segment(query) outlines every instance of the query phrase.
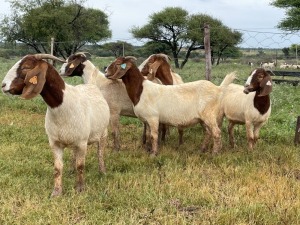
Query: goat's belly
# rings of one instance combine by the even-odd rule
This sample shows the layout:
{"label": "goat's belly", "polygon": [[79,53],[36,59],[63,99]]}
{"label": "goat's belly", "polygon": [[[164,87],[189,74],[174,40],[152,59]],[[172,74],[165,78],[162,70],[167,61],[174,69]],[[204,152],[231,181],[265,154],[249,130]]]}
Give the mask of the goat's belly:
{"label": "goat's belly", "polygon": [[175,121],[171,121],[160,119],[159,122],[164,124],[173,126],[178,127],[189,127],[199,123],[200,121],[200,119],[199,118],[195,118],[191,120],[185,120]]}

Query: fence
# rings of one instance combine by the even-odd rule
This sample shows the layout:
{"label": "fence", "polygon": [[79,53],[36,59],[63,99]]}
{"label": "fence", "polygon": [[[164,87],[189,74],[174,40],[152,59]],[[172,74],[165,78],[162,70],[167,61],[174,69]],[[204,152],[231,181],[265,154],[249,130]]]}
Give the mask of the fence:
{"label": "fence", "polygon": [[[241,54],[237,56],[235,55],[224,57],[224,60],[231,58],[239,58],[243,64],[254,59],[253,63],[258,64],[262,61],[266,61],[285,60],[289,63],[298,64],[298,57],[300,53],[300,33],[298,32],[291,33],[285,32],[272,32],[261,30],[247,30],[237,29],[242,35],[242,42],[237,46],[240,50]],[[33,49],[22,44],[9,45],[1,44],[0,47],[0,56],[10,55],[10,53],[16,53],[18,56],[33,52]],[[124,45],[118,50],[121,51],[120,55],[135,54],[141,54],[138,47],[134,47],[143,45],[144,43],[132,38],[133,39],[128,39],[110,40],[106,42],[119,42],[130,43],[133,47],[132,49],[128,49],[127,45]],[[93,46],[84,46],[84,48],[91,51],[94,55],[103,56],[113,55],[112,53],[100,48],[105,42],[101,42],[96,48]],[[204,58],[205,56],[204,51],[199,50],[192,53],[191,57],[198,58]],[[41,44],[47,44],[50,53],[51,44],[51,40],[48,42],[44,42]],[[68,44],[63,42],[55,42],[55,44],[61,45]]]}

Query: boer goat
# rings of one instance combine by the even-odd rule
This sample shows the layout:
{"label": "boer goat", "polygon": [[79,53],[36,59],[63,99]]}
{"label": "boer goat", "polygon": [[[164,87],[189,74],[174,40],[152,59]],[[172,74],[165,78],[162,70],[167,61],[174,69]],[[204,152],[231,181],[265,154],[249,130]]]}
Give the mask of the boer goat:
{"label": "boer goat", "polygon": [[[141,72],[142,75],[146,76],[150,80],[154,80],[152,79],[157,78],[160,80],[165,83],[174,84],[176,84],[175,85],[184,83],[180,76],[174,72],[172,70],[169,61],[170,59],[164,54],[153,54],[147,59],[146,63],[143,63],[138,67]],[[179,127],[178,126],[179,140],[179,144],[180,146],[183,142],[183,128]],[[165,139],[165,134],[167,129],[165,125],[162,130],[162,141],[166,140]]]}
{"label": "boer goat", "polygon": [[265,123],[268,119],[271,113],[271,103],[269,94],[271,93],[272,89],[272,81],[270,76],[263,68],[259,68],[254,70],[248,78],[244,88],[242,85],[230,84],[226,90],[223,97],[222,104],[224,111],[225,115],[229,122],[228,127],[229,140],[232,147],[236,146],[235,145],[234,132],[234,124],[245,124],[246,128],[248,146],[251,150],[254,147],[259,137],[259,133],[260,129]]}
{"label": "boer goat", "polygon": [[218,153],[222,146],[221,139],[221,132],[218,125],[222,117],[220,107],[220,102],[222,93],[222,89],[232,82],[235,77],[233,73],[226,76],[222,86],[217,86],[210,82],[205,80],[198,81],[176,85],[158,85],[144,78],[132,59],[123,57],[119,57],[107,67],[106,76],[110,79],[122,79],[126,87],[127,92],[134,106],[134,111],[138,118],[147,123],[150,129],[151,145],[152,143],[151,155],[157,155],[157,149],[158,127],[159,123],[167,124],[173,126],[185,127],[199,123],[203,123],[206,129],[206,135],[201,148],[202,152],[206,150],[212,136],[213,139],[213,152]]}
{"label": "boer goat", "polygon": [[75,167],[77,172],[76,190],[80,192],[84,189],[84,176],[85,158],[88,144],[97,143],[98,147],[98,152],[99,168],[100,172],[105,172],[105,167],[103,157],[103,153],[106,141],[107,131],[107,127],[109,123],[109,108],[99,89],[94,85],[81,85],[73,86],[66,84],[52,65],[42,59],[62,60],[51,55],[45,54],[37,54],[35,55],[27,55],[20,60],[9,70],[2,83],[2,90],[5,94],[20,95],[25,99],[30,99],[40,94],[47,105],[47,110],[45,118],[45,126],[49,141],[49,143],[54,155],[54,188],[51,196],[58,196],[62,194],[63,153],[65,147],[71,147],[73,150]]}
{"label": "boer goat", "polygon": [[[60,72],[62,76],[82,76],[84,83],[91,83],[96,85],[101,91],[109,106],[110,110],[110,122],[113,136],[114,148],[117,152],[120,148],[120,133],[119,124],[120,116],[136,117],[135,112],[134,114],[132,103],[126,91],[124,83],[120,80],[113,80],[107,79],[103,73],[97,69],[95,65],[88,59],[87,53],[79,52],[69,56],[66,63],[62,65]],[[164,78],[163,82],[157,79],[153,79],[153,82],[164,84],[172,84],[170,81],[172,78]],[[142,63],[147,64],[148,59]],[[144,134],[143,139],[145,140]]]}

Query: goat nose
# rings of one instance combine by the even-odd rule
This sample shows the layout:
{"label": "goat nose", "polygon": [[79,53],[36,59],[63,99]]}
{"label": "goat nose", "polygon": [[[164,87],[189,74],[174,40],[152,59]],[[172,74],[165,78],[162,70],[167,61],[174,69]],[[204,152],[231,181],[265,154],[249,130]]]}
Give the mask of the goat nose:
{"label": "goat nose", "polygon": [[6,83],[2,83],[2,87],[3,89],[6,85]]}

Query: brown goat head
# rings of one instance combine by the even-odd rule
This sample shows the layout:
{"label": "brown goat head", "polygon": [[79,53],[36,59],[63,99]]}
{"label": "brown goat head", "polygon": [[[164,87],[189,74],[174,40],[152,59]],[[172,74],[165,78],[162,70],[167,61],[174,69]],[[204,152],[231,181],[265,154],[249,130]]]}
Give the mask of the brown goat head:
{"label": "brown goat head", "polygon": [[63,76],[81,76],[83,75],[83,71],[85,67],[84,63],[83,65],[82,63],[86,61],[88,58],[86,54],[87,53],[80,52],[69,56],[66,63],[62,66],[61,71],[60,71]]}
{"label": "brown goat head", "polygon": [[9,70],[2,83],[2,89],[4,93],[8,93],[14,95],[21,95],[22,98],[26,99],[30,99],[40,94],[44,86],[46,79],[46,74],[48,67],[48,63],[42,59],[38,59],[33,55],[28,55],[19,61]]}
{"label": "brown goat head", "polygon": [[131,68],[134,63],[136,59],[133,57],[119,57],[109,65],[106,70],[106,77],[110,79],[119,79],[125,75],[127,71]]}
{"label": "brown goat head", "polygon": [[151,56],[150,56],[147,63],[144,66],[141,71],[141,73],[145,76],[147,76],[149,80],[153,80],[155,77],[159,79],[164,85],[172,85],[173,83],[173,79],[171,73],[171,68],[169,62],[170,58],[167,55],[163,54],[155,54]]}
{"label": "brown goat head", "polygon": [[255,91],[258,92],[258,96],[265,96],[270,94],[272,90],[272,85],[273,87],[271,76],[262,68],[257,68],[259,69],[255,69],[248,78],[245,85],[244,93],[249,94],[247,93]]}

